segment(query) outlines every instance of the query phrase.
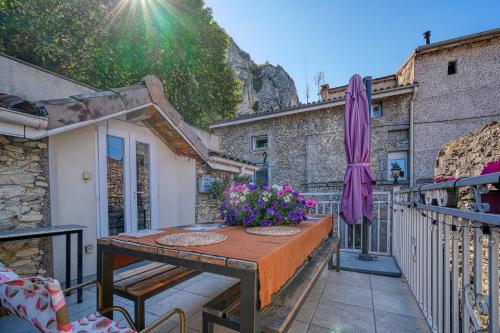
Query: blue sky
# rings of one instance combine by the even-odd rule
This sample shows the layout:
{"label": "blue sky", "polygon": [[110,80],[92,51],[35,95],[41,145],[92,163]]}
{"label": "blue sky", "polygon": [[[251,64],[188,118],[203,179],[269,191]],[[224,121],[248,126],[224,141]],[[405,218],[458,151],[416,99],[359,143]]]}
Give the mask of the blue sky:
{"label": "blue sky", "polygon": [[287,0],[205,0],[207,6],[212,7],[214,17],[243,50],[247,51],[258,64],[267,61],[273,64],[280,64],[294,78],[301,102],[305,102],[305,88],[306,84],[305,59],[307,59],[308,78],[311,94],[310,100],[317,100],[317,89],[314,83],[314,75],[323,70],[326,83],[335,86],[346,84],[351,75],[357,73],[363,75],[382,76],[394,73],[409,56],[416,47],[423,44],[422,32],[432,30],[431,42],[435,42],[468,34],[500,27],[500,1],[437,1],[355,0],[349,1]]}

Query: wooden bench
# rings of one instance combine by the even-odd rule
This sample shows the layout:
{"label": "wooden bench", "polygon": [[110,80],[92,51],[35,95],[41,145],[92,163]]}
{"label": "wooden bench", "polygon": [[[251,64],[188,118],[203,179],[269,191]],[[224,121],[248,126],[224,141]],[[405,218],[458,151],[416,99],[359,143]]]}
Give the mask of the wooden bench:
{"label": "wooden bench", "polygon": [[[260,314],[260,321],[262,332],[269,333],[282,333],[288,330],[308,295],[326,266],[331,270],[333,269],[333,253],[336,252],[336,262],[340,264],[340,243],[338,239],[329,238],[311,255],[306,263],[302,266],[282,289],[272,297],[271,303],[262,310]],[[237,283],[204,305],[202,317],[203,317],[203,333],[212,333],[214,323],[240,332],[240,283]],[[339,264],[337,264],[337,271],[339,271]]]}
{"label": "wooden bench", "polygon": [[[116,274],[113,279],[113,293],[130,300],[134,301],[134,318],[136,329],[141,331],[145,326],[145,309],[144,305],[146,300],[151,297],[186,280],[199,274],[198,270],[154,262]],[[135,261],[133,260],[125,260],[119,264],[115,264],[113,268],[120,267]]]}

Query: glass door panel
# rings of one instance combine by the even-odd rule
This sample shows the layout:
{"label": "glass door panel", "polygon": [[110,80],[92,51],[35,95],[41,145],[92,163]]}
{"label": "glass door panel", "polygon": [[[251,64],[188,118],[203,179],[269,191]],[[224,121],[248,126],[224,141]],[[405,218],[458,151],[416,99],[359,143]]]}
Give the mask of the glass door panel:
{"label": "glass door panel", "polygon": [[107,176],[108,226],[108,235],[115,235],[125,231],[125,204],[126,200],[125,185],[125,143],[123,138],[115,136],[107,135],[107,156],[106,160],[107,166]]}
{"label": "glass door panel", "polygon": [[136,213],[137,225],[137,230],[147,229],[151,229],[151,194],[150,190],[151,186],[151,172],[150,149],[150,145],[148,144],[136,141],[136,152],[135,156],[136,162],[136,177],[135,202],[137,209]]}

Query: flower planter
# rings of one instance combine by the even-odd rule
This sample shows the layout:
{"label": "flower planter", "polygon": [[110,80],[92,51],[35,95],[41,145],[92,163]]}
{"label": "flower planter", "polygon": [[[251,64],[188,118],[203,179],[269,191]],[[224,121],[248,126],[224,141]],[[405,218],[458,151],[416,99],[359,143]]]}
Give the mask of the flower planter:
{"label": "flower planter", "polygon": [[487,193],[483,194],[481,194],[481,202],[484,203],[488,203],[489,205],[489,209],[488,213],[495,214],[500,214],[500,190],[492,190]]}

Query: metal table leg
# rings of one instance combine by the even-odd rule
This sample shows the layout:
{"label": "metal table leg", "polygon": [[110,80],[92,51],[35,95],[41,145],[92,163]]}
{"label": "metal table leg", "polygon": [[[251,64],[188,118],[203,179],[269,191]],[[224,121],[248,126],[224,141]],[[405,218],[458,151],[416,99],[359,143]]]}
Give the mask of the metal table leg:
{"label": "metal table leg", "polygon": [[[83,233],[81,230],[77,232],[77,284],[81,284],[83,281],[83,273],[82,269],[83,263],[83,257],[82,259],[83,253]],[[82,302],[82,295],[83,291],[80,287],[77,292],[77,302],[80,303]]]}
{"label": "metal table leg", "polygon": [[[113,283],[113,257],[111,253],[107,252],[101,247],[98,244],[97,251],[97,280],[101,283],[102,289],[102,308],[105,309],[113,306],[113,295],[112,291]],[[108,318],[113,319],[113,312],[111,311],[105,314]]]}
{"label": "metal table leg", "polygon": [[240,296],[241,294],[240,329],[241,333],[260,333],[260,325],[258,315],[258,278],[257,271],[246,271],[241,279],[241,287]]}

